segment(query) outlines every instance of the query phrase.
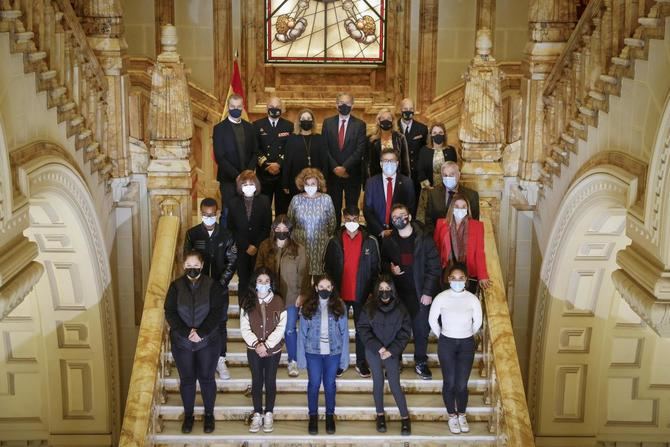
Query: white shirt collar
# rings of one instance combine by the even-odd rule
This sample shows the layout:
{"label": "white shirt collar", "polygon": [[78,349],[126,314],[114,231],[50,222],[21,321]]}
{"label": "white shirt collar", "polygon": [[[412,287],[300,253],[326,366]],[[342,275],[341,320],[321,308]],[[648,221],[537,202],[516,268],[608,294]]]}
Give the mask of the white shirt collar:
{"label": "white shirt collar", "polygon": [[394,175],[389,177],[384,174],[383,173],[384,183],[384,187],[388,182],[388,180],[386,179],[391,178],[392,180],[391,184],[395,185],[396,178],[397,176],[397,171]]}
{"label": "white shirt collar", "polygon": [[278,122],[279,118],[275,118],[268,116],[269,121],[271,125],[276,126],[277,122]]}
{"label": "white shirt collar", "polygon": [[401,123],[403,128],[403,131],[405,131],[409,128],[410,130],[413,123],[413,120],[406,121],[403,119],[401,119]]}
{"label": "white shirt collar", "polygon": [[228,118],[231,123],[236,124],[240,124],[242,122],[242,118],[240,117],[238,121],[237,121],[229,115],[228,114]]}
{"label": "white shirt collar", "polygon": [[258,298],[259,302],[259,303],[263,303],[267,304],[271,302],[274,296],[272,291],[271,290],[265,298]]}
{"label": "white shirt collar", "polygon": [[348,121],[351,116],[350,114],[348,115],[344,115],[338,114],[339,116],[339,123],[341,124],[342,120],[343,121],[347,122],[344,124],[348,124]]}

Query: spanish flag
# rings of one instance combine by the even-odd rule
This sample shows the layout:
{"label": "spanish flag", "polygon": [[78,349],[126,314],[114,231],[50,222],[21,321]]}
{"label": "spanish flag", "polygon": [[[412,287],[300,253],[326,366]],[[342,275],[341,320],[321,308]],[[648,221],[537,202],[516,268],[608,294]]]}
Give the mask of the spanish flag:
{"label": "spanish flag", "polygon": [[244,109],[242,113],[242,118],[248,121],[248,117],[246,109],[246,99],[244,93],[243,84],[241,78],[238,62],[236,56],[233,61],[233,73],[231,79],[229,88],[225,102],[223,105],[224,109],[221,120],[225,120],[228,115],[228,101],[230,97],[234,94],[240,95],[243,99]]}

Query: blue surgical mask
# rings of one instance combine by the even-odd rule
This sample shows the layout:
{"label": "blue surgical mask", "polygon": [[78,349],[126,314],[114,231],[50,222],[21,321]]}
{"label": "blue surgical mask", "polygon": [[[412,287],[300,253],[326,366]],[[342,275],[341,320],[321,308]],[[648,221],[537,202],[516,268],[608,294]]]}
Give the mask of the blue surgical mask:
{"label": "blue surgical mask", "polygon": [[450,287],[453,291],[458,292],[462,292],[465,288],[465,281],[449,281]]}
{"label": "blue surgical mask", "polygon": [[202,219],[203,224],[206,226],[210,227],[216,224],[216,217],[210,216],[203,216]]}
{"label": "blue surgical mask", "polygon": [[396,173],[397,169],[397,163],[395,162],[382,162],[382,169],[385,175],[389,177],[393,176]]}
{"label": "blue surgical mask", "polygon": [[447,177],[443,177],[443,183],[447,189],[453,189],[457,186],[457,182],[456,177],[452,177],[446,176]]}
{"label": "blue surgical mask", "polygon": [[269,284],[261,284],[257,283],[256,286],[256,290],[258,293],[258,295],[262,295],[264,296],[268,293],[269,293],[271,289],[271,285]]}
{"label": "blue surgical mask", "polygon": [[229,114],[232,118],[237,119],[241,117],[242,115],[242,110],[240,109],[229,109]]}

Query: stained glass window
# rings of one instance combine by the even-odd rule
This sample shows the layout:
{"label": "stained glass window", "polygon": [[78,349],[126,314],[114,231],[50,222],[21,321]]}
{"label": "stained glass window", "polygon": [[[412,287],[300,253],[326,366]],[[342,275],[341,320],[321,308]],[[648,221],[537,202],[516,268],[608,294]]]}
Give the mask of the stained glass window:
{"label": "stained glass window", "polygon": [[387,7],[386,0],[266,0],[265,21],[265,45],[266,63],[356,63],[383,64],[385,60],[386,18]]}

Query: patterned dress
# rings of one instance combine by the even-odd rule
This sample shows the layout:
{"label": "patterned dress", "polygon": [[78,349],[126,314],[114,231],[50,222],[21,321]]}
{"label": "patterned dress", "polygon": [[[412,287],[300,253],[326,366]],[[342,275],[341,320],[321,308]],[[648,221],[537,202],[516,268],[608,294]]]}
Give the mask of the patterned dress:
{"label": "patterned dress", "polygon": [[309,197],[304,194],[298,194],[292,198],[288,211],[288,217],[294,226],[293,235],[295,240],[306,247],[310,275],[320,275],[324,273],[324,257],[327,244],[335,229],[336,225],[335,211],[330,195],[320,193],[313,197]]}

